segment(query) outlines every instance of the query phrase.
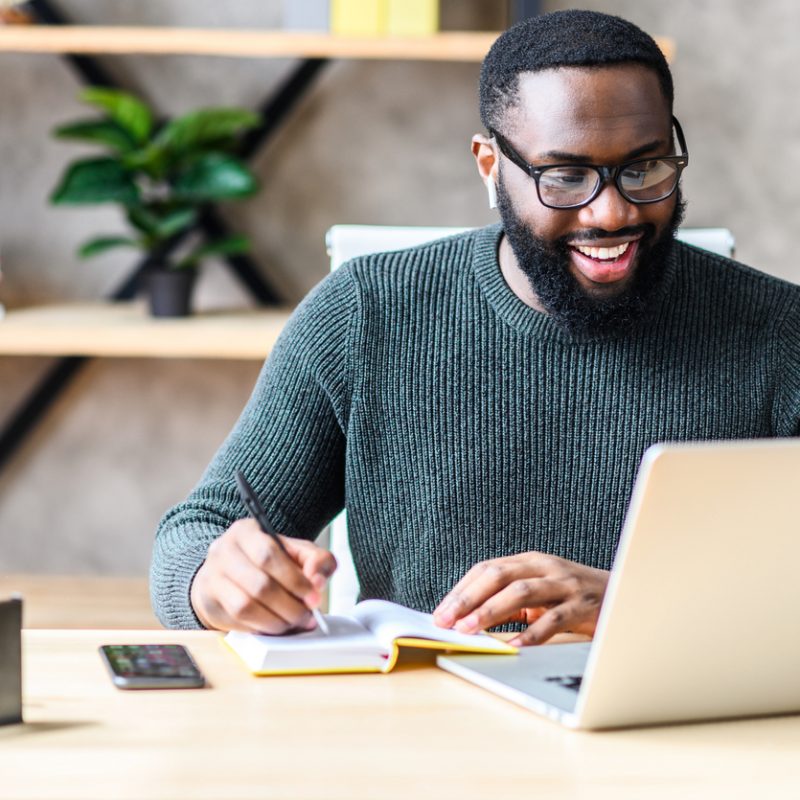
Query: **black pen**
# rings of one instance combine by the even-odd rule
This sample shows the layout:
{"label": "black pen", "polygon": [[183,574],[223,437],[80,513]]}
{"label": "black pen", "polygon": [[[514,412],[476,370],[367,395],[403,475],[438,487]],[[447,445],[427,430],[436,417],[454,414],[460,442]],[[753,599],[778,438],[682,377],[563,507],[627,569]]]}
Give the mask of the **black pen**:
{"label": "black pen", "polygon": [[[277,544],[285,555],[289,555],[282,541],[270,524],[263,507],[241,471],[237,470],[235,475],[240,496],[249,514],[257,521],[263,532],[271,537]],[[326,635],[330,632],[327,624],[318,609],[310,609],[313,616],[320,630]]]}

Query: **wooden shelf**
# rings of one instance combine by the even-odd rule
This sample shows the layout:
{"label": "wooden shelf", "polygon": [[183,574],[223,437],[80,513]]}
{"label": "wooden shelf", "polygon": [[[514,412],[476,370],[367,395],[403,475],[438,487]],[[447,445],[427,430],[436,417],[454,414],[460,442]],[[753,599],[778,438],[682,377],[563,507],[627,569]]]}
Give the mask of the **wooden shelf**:
{"label": "wooden shelf", "polygon": [[0,26],[0,51],[17,52],[210,55],[236,57],[287,57],[418,60],[479,62],[500,32],[444,32],[422,37],[349,37],[318,33],[274,30],[210,29],[188,28],[24,25],[20,26]]}
{"label": "wooden shelf", "polygon": [[[109,54],[200,55],[239,57],[287,57],[412,60],[480,62],[500,32],[448,31],[421,37],[348,37],[321,33],[266,30],[176,28],[164,27],[11,25],[0,27],[0,52]],[[656,38],[668,60],[672,60],[675,48],[672,39]]]}
{"label": "wooden shelf", "polygon": [[0,323],[0,355],[24,355],[242,359],[263,359],[268,355],[291,312],[288,308],[207,312],[184,318],[155,319],[149,316],[143,303],[92,303],[40,306],[10,311]]}

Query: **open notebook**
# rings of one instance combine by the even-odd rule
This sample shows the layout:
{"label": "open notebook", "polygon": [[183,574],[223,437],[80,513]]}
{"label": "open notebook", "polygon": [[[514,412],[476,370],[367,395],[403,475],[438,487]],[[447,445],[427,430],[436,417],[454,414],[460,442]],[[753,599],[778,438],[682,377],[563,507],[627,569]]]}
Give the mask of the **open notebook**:
{"label": "open notebook", "polygon": [[331,633],[327,635],[318,630],[281,636],[257,635],[233,631],[226,635],[225,641],[255,675],[272,675],[350,672],[389,672],[396,663],[400,646],[405,646],[461,652],[515,654],[517,649],[484,633],[468,635],[435,626],[430,614],[421,613],[387,601],[367,600],[356,605],[349,616],[325,616]]}

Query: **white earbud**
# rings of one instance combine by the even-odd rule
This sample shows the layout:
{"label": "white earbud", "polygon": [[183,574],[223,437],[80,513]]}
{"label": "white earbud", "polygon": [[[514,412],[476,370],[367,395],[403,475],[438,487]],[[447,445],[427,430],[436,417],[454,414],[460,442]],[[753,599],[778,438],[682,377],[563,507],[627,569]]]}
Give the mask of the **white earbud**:
{"label": "white earbud", "polygon": [[489,208],[493,209],[497,208],[497,192],[495,180],[490,176],[486,182],[486,187],[488,196]]}

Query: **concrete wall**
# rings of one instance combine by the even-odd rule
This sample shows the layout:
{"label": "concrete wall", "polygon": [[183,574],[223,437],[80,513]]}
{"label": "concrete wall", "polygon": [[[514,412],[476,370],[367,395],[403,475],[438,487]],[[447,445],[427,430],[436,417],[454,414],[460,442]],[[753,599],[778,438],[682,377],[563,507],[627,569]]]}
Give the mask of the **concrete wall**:
{"label": "concrete wall", "polygon": [[[153,531],[161,512],[187,492],[236,418],[260,367],[248,362],[105,359],[91,362],[0,476],[0,571],[143,574],[147,567]],[[264,189],[256,199],[227,210],[231,220],[254,239],[257,260],[286,300],[296,301],[327,272],[323,232],[334,223],[480,225],[492,220],[469,153],[469,136],[480,129],[476,107],[477,65],[339,62],[330,66],[286,125],[255,161]],[[765,0],[757,8],[744,0],[675,0],[668,4],[631,0],[585,1],[579,5],[625,15],[651,32],[676,39],[676,111],[686,130],[692,161],[685,180],[690,225],[724,225],[735,231],[740,259],[791,280],[800,281],[791,241],[800,208],[800,195],[788,179],[800,165],[800,111],[793,102],[800,58],[793,34],[800,25],[800,6],[789,0]],[[5,276],[0,297],[8,306],[99,297],[115,285],[132,265],[129,257],[118,254],[84,264],[73,255],[78,244],[93,234],[119,230],[120,220],[108,209],[53,209],[46,200],[63,166],[79,149],[49,137],[52,127],[86,114],[75,98],[79,85],[62,60],[51,56],[1,54],[0,59],[0,164],[0,249]],[[103,63],[169,115],[202,105],[258,104],[291,68],[291,61],[169,57],[106,58]],[[137,4],[104,0],[61,0],[60,6],[77,22],[277,26],[281,17],[278,0],[197,3],[189,0],[138,0]],[[0,415],[7,417],[51,362],[34,358],[1,358],[0,363]],[[444,23],[450,27],[499,28],[504,18],[502,2],[450,0],[444,4]],[[221,264],[205,267],[197,302],[202,307],[241,305],[249,301]],[[547,10],[570,7],[569,3],[545,2]]]}

